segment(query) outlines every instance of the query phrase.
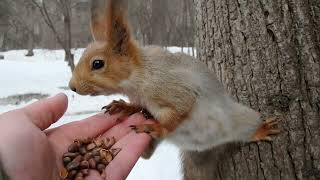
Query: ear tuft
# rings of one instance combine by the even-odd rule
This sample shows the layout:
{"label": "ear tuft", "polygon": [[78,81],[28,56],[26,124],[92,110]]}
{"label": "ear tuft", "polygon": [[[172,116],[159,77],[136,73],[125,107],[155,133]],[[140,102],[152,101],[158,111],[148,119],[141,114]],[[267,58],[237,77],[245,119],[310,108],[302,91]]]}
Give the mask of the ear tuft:
{"label": "ear tuft", "polygon": [[124,54],[128,51],[128,47],[130,39],[130,34],[128,28],[124,26],[118,21],[113,21],[112,25],[112,29],[110,32],[110,34],[108,34],[109,42],[111,42],[114,52],[120,54]]}
{"label": "ear tuft", "polygon": [[[97,2],[95,3],[93,2],[99,0],[93,0],[91,8],[92,10],[91,29],[93,37],[97,41],[106,41],[113,49],[115,53],[122,54],[126,54],[128,51],[129,46],[130,48],[131,34],[129,24],[126,18],[127,14],[127,10],[128,2],[127,0],[108,0],[105,4],[105,6],[101,6],[102,4]],[[100,7],[107,7],[103,10],[101,10]]]}

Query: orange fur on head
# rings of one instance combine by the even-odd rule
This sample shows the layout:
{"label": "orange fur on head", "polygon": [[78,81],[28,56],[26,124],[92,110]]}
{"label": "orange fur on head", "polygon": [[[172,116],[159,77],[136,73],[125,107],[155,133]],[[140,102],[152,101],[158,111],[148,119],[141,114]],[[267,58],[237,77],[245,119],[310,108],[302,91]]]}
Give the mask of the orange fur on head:
{"label": "orange fur on head", "polygon": [[[128,79],[133,70],[140,66],[141,58],[140,60],[139,50],[130,32],[130,28],[125,16],[127,14],[125,9],[122,5],[122,0],[111,0],[107,2],[106,12],[96,11],[92,12],[91,27],[92,36],[94,37],[95,41],[87,47],[75,69],[69,84],[70,88],[83,95],[92,94],[90,95],[105,94],[109,94],[119,92],[119,85],[122,80]],[[104,66],[100,69],[92,69],[92,63],[96,60],[100,60],[104,62]]]}

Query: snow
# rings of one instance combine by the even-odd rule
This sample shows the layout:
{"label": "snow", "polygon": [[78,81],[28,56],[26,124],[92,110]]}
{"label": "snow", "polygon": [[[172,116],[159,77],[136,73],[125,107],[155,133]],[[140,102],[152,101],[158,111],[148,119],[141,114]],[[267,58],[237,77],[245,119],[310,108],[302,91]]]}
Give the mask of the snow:
{"label": "snow", "polygon": [[[121,98],[126,100],[126,97],[119,95],[91,97],[89,96],[81,96],[71,91],[67,88],[71,73],[67,64],[64,60],[64,52],[61,50],[56,50],[36,49],[33,57],[26,57],[27,50],[13,50],[5,52],[0,52],[0,55],[4,55],[4,60],[0,60],[0,98],[4,98],[13,95],[31,93],[38,93],[45,94],[52,96],[60,92],[64,93],[68,96],[69,102],[69,106],[65,115],[55,124],[52,127],[58,126],[73,121],[80,120],[99,112],[101,107],[111,102],[112,100]],[[177,180],[181,179],[179,151],[175,146],[165,142],[163,142],[157,149],[155,153],[150,160],[140,159],[132,171],[127,179],[132,180],[150,179],[157,180],[170,179]],[[22,107],[37,100],[32,100],[27,102],[23,102],[19,105],[9,104],[0,104],[0,113]],[[85,49],[74,49],[76,63]],[[172,52],[181,52],[181,48],[175,47],[169,47],[168,50]],[[191,53],[191,48],[185,48],[182,50],[186,53]]]}

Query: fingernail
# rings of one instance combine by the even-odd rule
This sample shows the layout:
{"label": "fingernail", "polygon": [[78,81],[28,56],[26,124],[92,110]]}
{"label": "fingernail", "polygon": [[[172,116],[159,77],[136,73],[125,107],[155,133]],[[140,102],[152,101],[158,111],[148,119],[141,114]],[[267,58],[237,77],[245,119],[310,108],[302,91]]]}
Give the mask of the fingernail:
{"label": "fingernail", "polygon": [[67,99],[68,99],[68,96],[65,94],[61,92],[57,94],[49,98],[52,98],[63,97]]}
{"label": "fingernail", "polygon": [[53,96],[48,98],[49,99],[51,99],[55,101],[57,100],[62,102],[66,102],[67,105],[68,103],[68,96],[66,94],[62,93],[59,93]]}
{"label": "fingernail", "polygon": [[61,92],[57,94],[53,97],[62,96],[66,96],[67,98],[67,95]]}

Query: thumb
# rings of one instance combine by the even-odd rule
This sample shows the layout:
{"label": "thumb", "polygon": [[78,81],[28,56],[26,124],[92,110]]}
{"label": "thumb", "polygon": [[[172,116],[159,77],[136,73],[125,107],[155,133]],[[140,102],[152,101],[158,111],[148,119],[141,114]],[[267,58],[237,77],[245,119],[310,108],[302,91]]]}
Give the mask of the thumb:
{"label": "thumb", "polygon": [[46,99],[38,101],[19,110],[20,112],[20,110],[26,115],[29,120],[39,128],[42,130],[44,130],[57,121],[65,112],[67,108],[68,104],[68,100],[66,95],[62,93],[59,93],[59,94],[53,97]]}

